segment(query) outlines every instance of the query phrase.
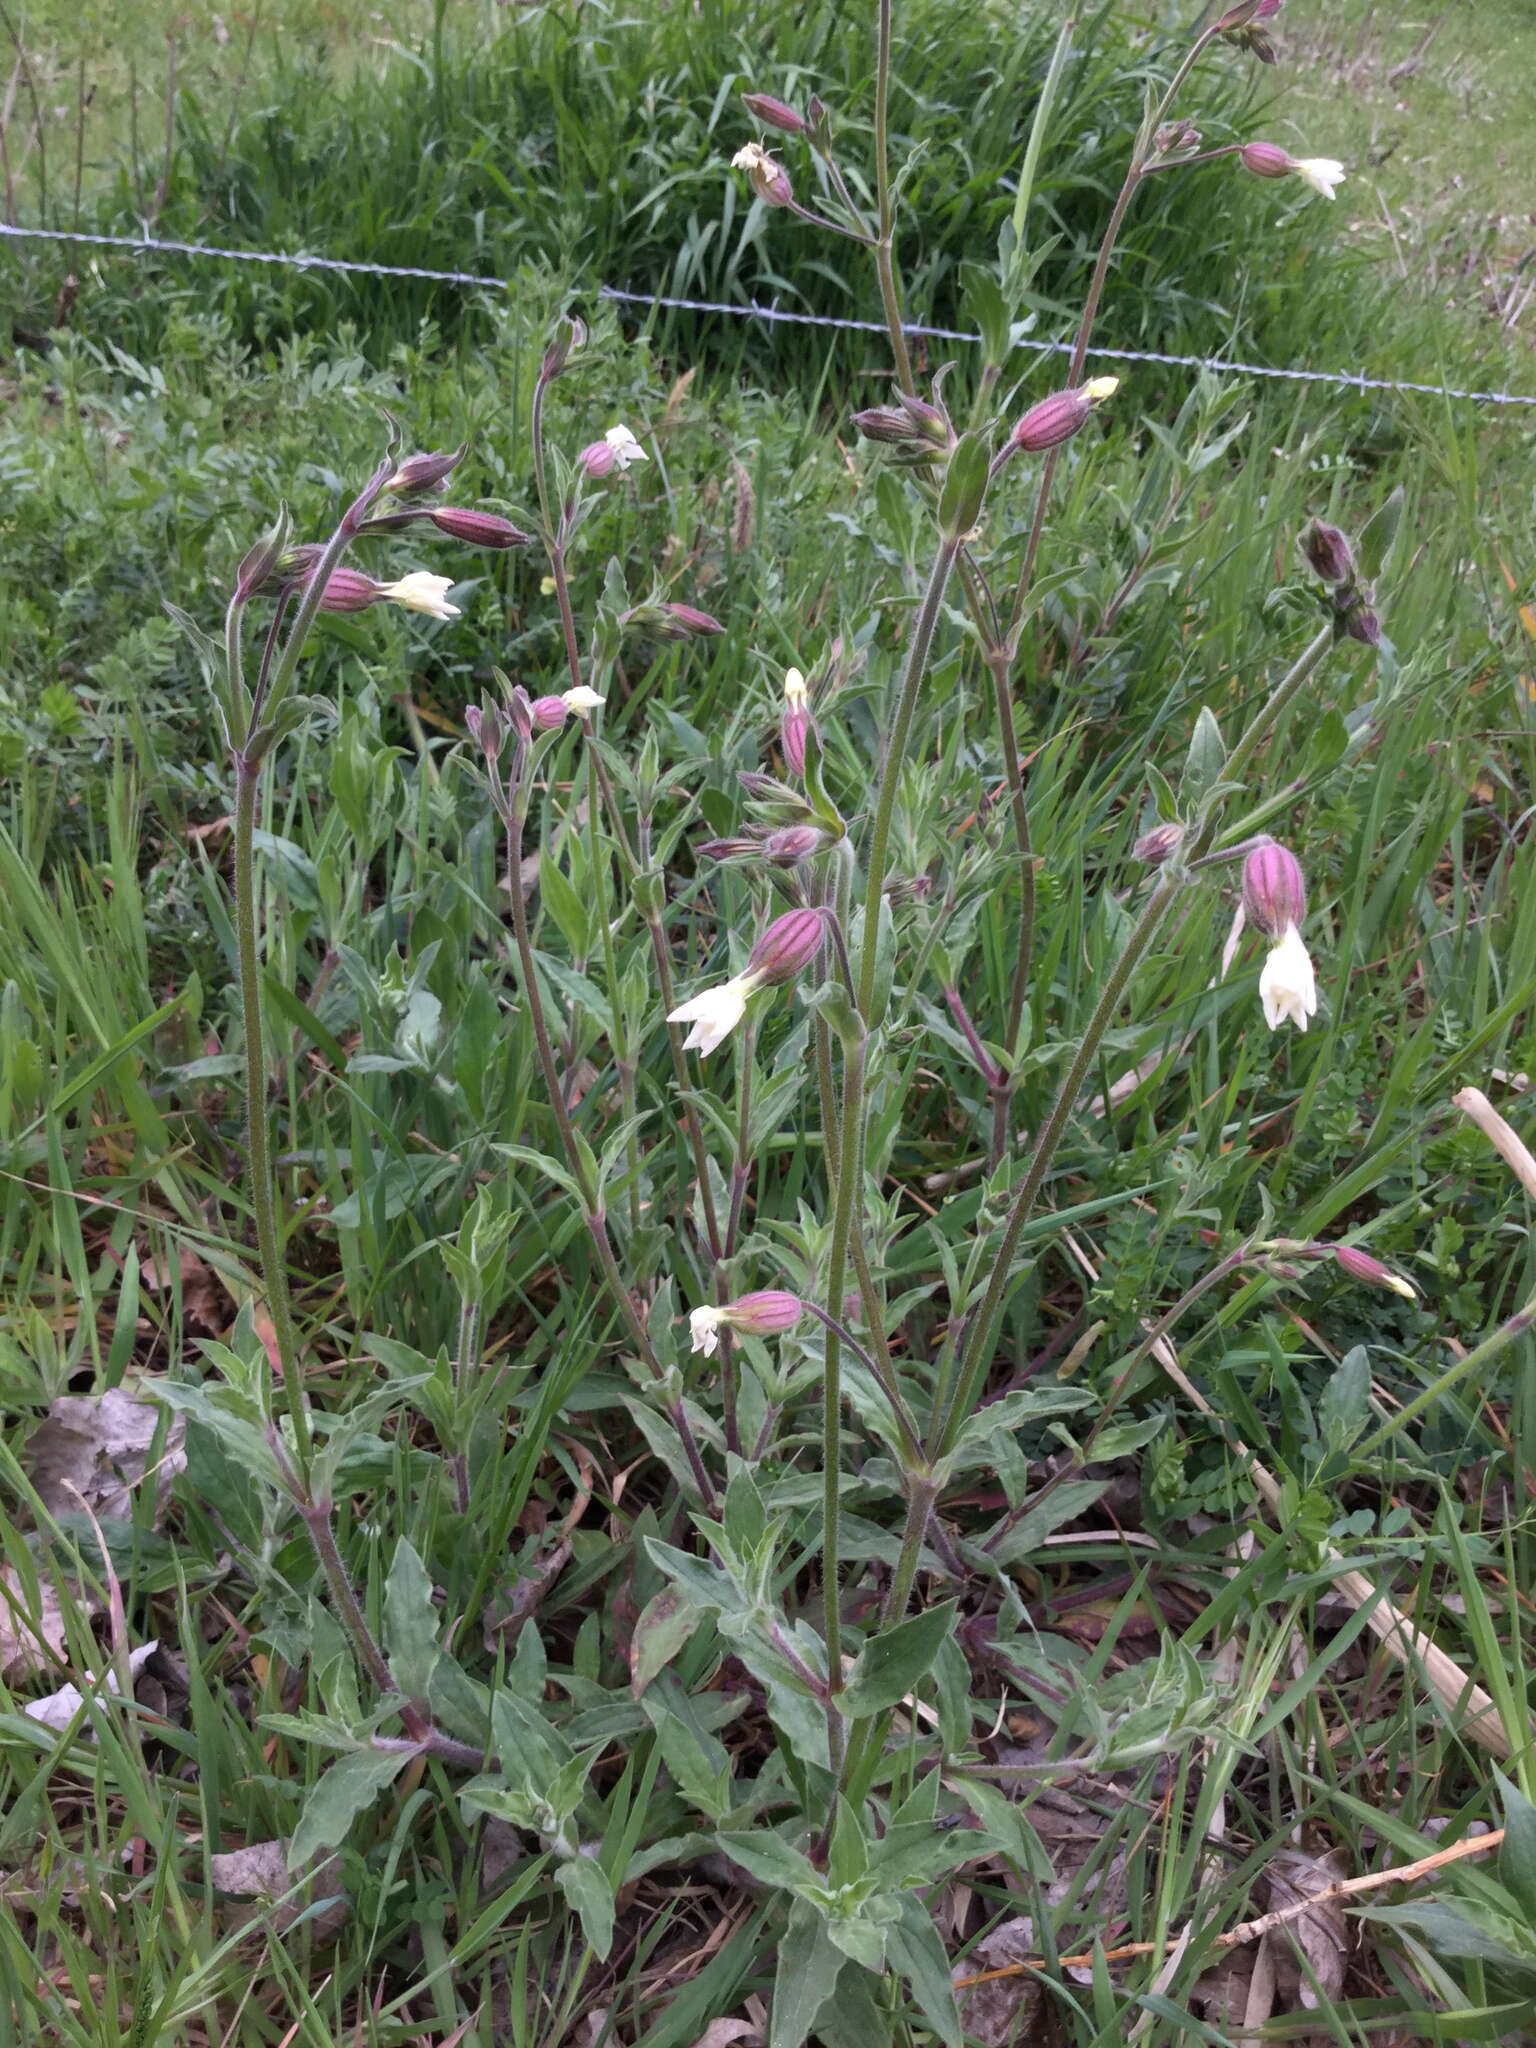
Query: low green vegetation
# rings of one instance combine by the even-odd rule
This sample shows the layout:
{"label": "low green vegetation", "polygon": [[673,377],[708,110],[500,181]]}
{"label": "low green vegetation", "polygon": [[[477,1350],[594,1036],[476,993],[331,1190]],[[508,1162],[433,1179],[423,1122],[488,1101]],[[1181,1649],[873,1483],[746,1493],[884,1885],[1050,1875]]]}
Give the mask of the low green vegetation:
{"label": "low green vegetation", "polygon": [[[499,296],[123,257],[74,258],[3,251],[18,334],[0,389],[0,1485],[0,2042],[305,2048],[908,2043],[1522,2040],[1536,2023],[1527,1508],[1536,1444],[1529,1189],[1452,1098],[1478,1088],[1527,1136],[1536,958],[1529,824],[1536,727],[1531,416],[1140,364],[1064,448],[1009,683],[1031,838],[1025,888],[978,614],[948,585],[909,745],[884,758],[939,533],[922,481],[849,424],[894,393],[889,343],[604,306],[603,280],[881,319],[867,252],[748,201],[743,86],[835,103],[839,151],[872,184],[873,28],[815,0],[801,9],[422,11],[180,26],[181,87],[168,159],[112,56],[82,155],[81,224],[116,233],[163,180],[159,232],[497,274]],[[385,606],[320,617],[298,673],[311,708],[264,763],[254,847],[273,1183],[298,1341],[289,1349],[257,1242],[234,895],[239,788],[217,709],[220,624],[240,561],[286,502],[297,540],[324,541],[400,421],[406,450],[469,447],[452,499],[542,524],[530,415],[547,346],[573,303],[591,331],[545,394],[550,479],[622,421],[649,459],[588,482],[568,565],[579,656],[607,703],[541,742],[510,852],[469,713],[571,686],[548,547],[481,552],[419,526],[364,541],[357,567],[453,577],[448,621]],[[1109,275],[1102,341],[1419,378],[1519,378],[1519,329],[1406,290],[1354,195],[1449,150],[1450,130],[1313,205],[1222,160],[1148,183]],[[983,323],[994,260],[1058,21],[898,7],[893,154],[922,140],[898,240],[915,312]],[[1040,270],[1001,276],[1034,335],[1070,334],[1142,107],[1188,24],[1088,12],[1026,215]],[[1262,830],[1299,854],[1321,1003],[1306,1034],[1264,1028],[1253,930],[1224,967],[1239,865],[1191,873],[1093,1051],[1012,1262],[1003,1235],[1116,962],[1190,845],[1229,850]],[[1187,103],[1210,148],[1250,134],[1360,157],[1354,14],[1293,4],[1303,83],[1214,52]],[[740,969],[767,922],[824,887],[884,1003],[851,1008],[829,955],[679,1080],[664,1010]],[[1326,617],[1295,540],[1311,518],[1361,536],[1376,518],[1381,649],[1343,637],[1275,718],[1264,705]],[[875,1369],[937,1436],[940,1378],[995,1269],[1012,1280],[915,1550],[913,1467]],[[799,869],[710,856],[757,820],[741,775],[770,773],[850,832]],[[1011,594],[1035,509],[1040,455],[1001,471],[971,547],[977,572]],[[690,1352],[689,1311],[761,1289],[791,1290],[851,1330],[860,1351],[813,1318]],[[112,25],[32,13],[16,24],[48,109]],[[837,1253],[836,1151],[863,1041],[857,1274]],[[802,784],[783,746],[783,676],[811,678],[821,745]],[[939,393],[960,425],[997,401],[979,349],[961,346]],[[888,789],[888,938],[858,912]],[[1454,10],[1413,83],[1451,55],[1504,89]],[[825,1685],[830,1505],[847,1687]],[[16,208],[45,202],[15,106],[6,129]],[[1006,426],[1060,374],[1010,356]],[[1420,1884],[1319,1893],[1451,1849]],[[1188,830],[1169,870],[1132,853],[1175,810]],[[1516,158],[1457,203],[1519,210]],[[73,219],[73,157],[55,146],[47,216]],[[719,633],[671,639],[662,601],[702,607]],[[1314,1254],[1365,1248],[1412,1296]],[[1277,1910],[1292,1932],[1218,1945],[1241,1920]],[[1025,901],[1033,966],[1009,1040]],[[1210,794],[1249,729],[1240,787]],[[274,607],[254,602],[248,680]],[[1396,1655],[1387,1602],[1421,1634]],[[708,1211],[738,1220],[717,1263]]]}

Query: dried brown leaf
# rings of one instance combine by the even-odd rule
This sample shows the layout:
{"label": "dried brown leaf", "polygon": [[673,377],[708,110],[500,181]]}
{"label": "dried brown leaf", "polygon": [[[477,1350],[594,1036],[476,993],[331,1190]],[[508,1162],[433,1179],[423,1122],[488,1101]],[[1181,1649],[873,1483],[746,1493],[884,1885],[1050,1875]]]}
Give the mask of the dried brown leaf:
{"label": "dried brown leaf", "polygon": [[[1036,2039],[1044,2008],[1044,1992],[1039,1978],[1027,1971],[976,1984],[961,1993],[960,2012],[966,2036],[981,2048],[1013,2048]],[[958,1983],[1038,1957],[1033,1920],[1023,1915],[1000,1924],[979,1941],[952,1973]]]}
{"label": "dried brown leaf", "polygon": [[34,1610],[14,1571],[8,1565],[0,1568],[0,1676],[11,1681],[48,1668],[53,1657],[63,1662],[67,1654],[63,1618],[55,1589],[43,1578],[39,1584],[40,1605]]}
{"label": "dried brown leaf", "polygon": [[[234,1899],[259,1901],[258,1906],[232,1908],[228,1916],[241,1927],[267,1920],[276,1932],[284,1932],[319,1899],[339,1891],[340,1861],[332,1855],[299,1877],[288,1869],[286,1840],[258,1842],[209,1857],[209,1874],[216,1889]],[[306,1923],[322,1941],[333,1937],[350,1915],[350,1902],[340,1897]]]}
{"label": "dried brown leaf", "polygon": [[[34,1487],[51,1515],[61,1517],[80,1512],[81,1500],[104,1519],[126,1520],[131,1514],[131,1492],[145,1480],[149,1453],[164,1411],[119,1387],[94,1396],[60,1396],[28,1441],[24,1459]],[[171,1417],[155,1473],[157,1509],[164,1507],[173,1475],[185,1466],[183,1420]]]}
{"label": "dried brown leaf", "polygon": [[760,2048],[763,2037],[759,2028],[750,2021],[737,2016],[713,2019],[692,2048],[733,2048],[733,2044],[750,2044],[750,2048]]}

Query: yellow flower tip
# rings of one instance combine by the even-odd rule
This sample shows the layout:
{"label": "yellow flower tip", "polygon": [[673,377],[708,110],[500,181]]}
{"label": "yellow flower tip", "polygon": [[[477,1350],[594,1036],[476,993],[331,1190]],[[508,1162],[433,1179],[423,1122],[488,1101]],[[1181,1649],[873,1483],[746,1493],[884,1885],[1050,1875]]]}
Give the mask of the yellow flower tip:
{"label": "yellow flower tip", "polygon": [[1119,387],[1120,379],[1114,376],[1101,376],[1089,380],[1085,387],[1090,400],[1095,404],[1101,403],[1112,397]]}
{"label": "yellow flower tip", "polygon": [[554,577],[546,575],[541,579],[540,588],[540,594],[545,597],[553,596],[556,592],[557,587]]}

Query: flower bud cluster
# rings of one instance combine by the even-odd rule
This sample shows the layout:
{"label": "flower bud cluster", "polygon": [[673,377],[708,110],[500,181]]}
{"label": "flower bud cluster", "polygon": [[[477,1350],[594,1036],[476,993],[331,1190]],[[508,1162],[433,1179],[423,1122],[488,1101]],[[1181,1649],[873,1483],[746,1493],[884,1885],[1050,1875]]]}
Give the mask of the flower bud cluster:
{"label": "flower bud cluster", "polygon": [[1240,0],[1238,4],[1229,9],[1215,24],[1215,31],[1231,44],[1257,57],[1261,62],[1272,63],[1276,61],[1276,50],[1261,25],[1277,16],[1284,0]]}
{"label": "flower bud cluster", "polygon": [[1374,588],[1360,577],[1353,549],[1343,531],[1314,519],[1299,537],[1299,548],[1309,567],[1328,588],[1327,598],[1335,623],[1335,638],[1349,638],[1366,645],[1379,646],[1382,628],[1374,608]]}

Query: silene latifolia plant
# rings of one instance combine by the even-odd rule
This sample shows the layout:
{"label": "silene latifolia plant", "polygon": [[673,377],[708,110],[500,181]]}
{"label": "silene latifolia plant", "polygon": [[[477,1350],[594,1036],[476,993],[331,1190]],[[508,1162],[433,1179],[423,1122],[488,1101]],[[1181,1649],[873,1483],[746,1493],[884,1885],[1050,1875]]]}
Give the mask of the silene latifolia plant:
{"label": "silene latifolia plant", "polygon": [[[1239,731],[1200,711],[1177,784],[1150,765],[1134,859],[1101,881],[1120,936],[1084,1015],[1059,1016],[1042,946],[1041,862],[1076,855],[1039,841],[1015,714],[1022,653],[1059,575],[1050,553],[1052,488],[1077,439],[1125,395],[1087,365],[1121,227],[1147,181],[1233,158],[1232,171],[1332,195],[1343,168],[1260,143],[1206,150],[1184,107],[1201,60],[1227,45],[1267,58],[1277,0],[1246,0],[1208,24],[1147,87],[1146,113],[1091,276],[1061,388],[1041,393],[1013,344],[1036,264],[1025,238],[1032,183],[1072,31],[1064,28],[996,258],[965,281],[983,352],[963,404],[958,374],[916,375],[895,256],[900,174],[888,159],[891,0],[879,0],[871,160],[845,163],[826,106],[747,96],[758,132],[734,157],[755,198],[864,249],[890,341],[890,386],[853,423],[895,479],[923,551],[901,612],[785,670],[761,770],[744,775],[734,831],[693,838],[665,725],[631,697],[615,739],[602,731],[629,638],[707,640],[718,623],[661,584],[637,598],[610,564],[593,620],[577,624],[569,565],[602,494],[643,483],[651,454],[628,425],[580,424],[563,449],[550,418],[585,331],[566,318],[545,353],[531,403],[532,502],[516,516],[443,501],[464,454],[387,454],[325,540],[295,541],[285,514],[240,565],[220,644],[198,635],[234,779],[233,890],[249,1119],[249,1189],[276,1375],[249,1316],[205,1383],[168,1389],[266,1489],[275,1531],[297,1516],[316,1559],[307,1651],[324,1706],[270,1724],[331,1753],[290,1844],[295,1869],[329,1848],[416,1758],[461,1806],[521,1829],[600,1964],[648,1871],[702,1862],[759,1900],[774,2046],[962,2036],[949,1955],[929,1905],[946,1876],[990,1856],[1039,1889],[1040,1849],[978,1750],[973,1673],[1005,1674],[1058,1728],[1045,1777],[1234,1752],[1248,1731],[1208,1672],[1180,1652],[1085,1689],[1034,1638],[1014,1575],[1093,1490],[1083,1472],[1150,1441],[1164,1340],[1220,1280],[1295,1287],[1325,1258],[1362,1284],[1412,1291],[1364,1248],[1256,1236],[1222,1253],[1107,1371],[1029,1376],[1012,1320],[1023,1281],[1066,1222],[1053,1208],[1063,1142],[1147,1012],[1143,968],[1207,924],[1191,911],[1205,891],[1236,906],[1225,972],[1249,928],[1264,942],[1253,1023],[1302,1034],[1331,1001],[1327,935],[1309,928],[1303,859],[1271,833],[1287,798],[1256,782],[1268,740],[1343,641],[1389,652],[1370,588],[1393,539],[1390,502],[1359,541],[1315,523],[1299,543],[1320,611]],[[359,1349],[384,1367],[378,1394],[344,1415],[313,1413],[288,1283],[293,1218],[279,1209],[256,869],[264,781],[278,752],[323,708],[299,692],[300,663],[318,614],[401,606],[453,628],[450,577],[422,567],[374,580],[365,552],[429,540],[462,549],[539,549],[564,663],[545,689],[506,679],[468,712],[457,785],[504,841],[506,1019],[530,1039],[534,1098],[514,1141],[496,1145],[446,1261],[461,1312],[438,1358],[359,1332]],[[441,1612],[429,1562],[402,1541],[380,1602],[350,1582],[333,1523],[359,1441],[407,1406],[431,1428],[447,1510],[473,1516],[485,1431],[509,1428],[484,1339],[513,1217],[554,1203],[573,1216],[601,1288],[591,1343],[628,1373],[647,1510],[627,1668],[590,1646],[557,1675],[533,1618],[495,1675],[474,1612]],[[938,1020],[977,1075],[976,1162],[917,1213],[889,1181],[915,1043]],[[1001,1006],[976,1016],[960,987],[968,933],[982,903],[1005,906],[1012,938]],[[995,782],[979,840],[943,828],[933,778],[954,769],[956,721]],[[580,974],[559,957],[541,906],[571,896],[575,853],[604,910]],[[790,1220],[760,1213],[783,1128],[812,1166]],[[645,1791],[621,1828],[608,1801],[643,1756]],[[964,680],[937,718],[932,677],[940,650]],[[882,635],[898,643],[886,699],[868,705]],[[1052,1476],[1032,1489],[1023,1442],[1054,1445]],[[710,906],[725,881],[753,915],[724,923]],[[585,1005],[588,1074],[574,1072],[573,1006]],[[1283,1632],[1245,1652],[1272,1674],[1287,1651]]]}

